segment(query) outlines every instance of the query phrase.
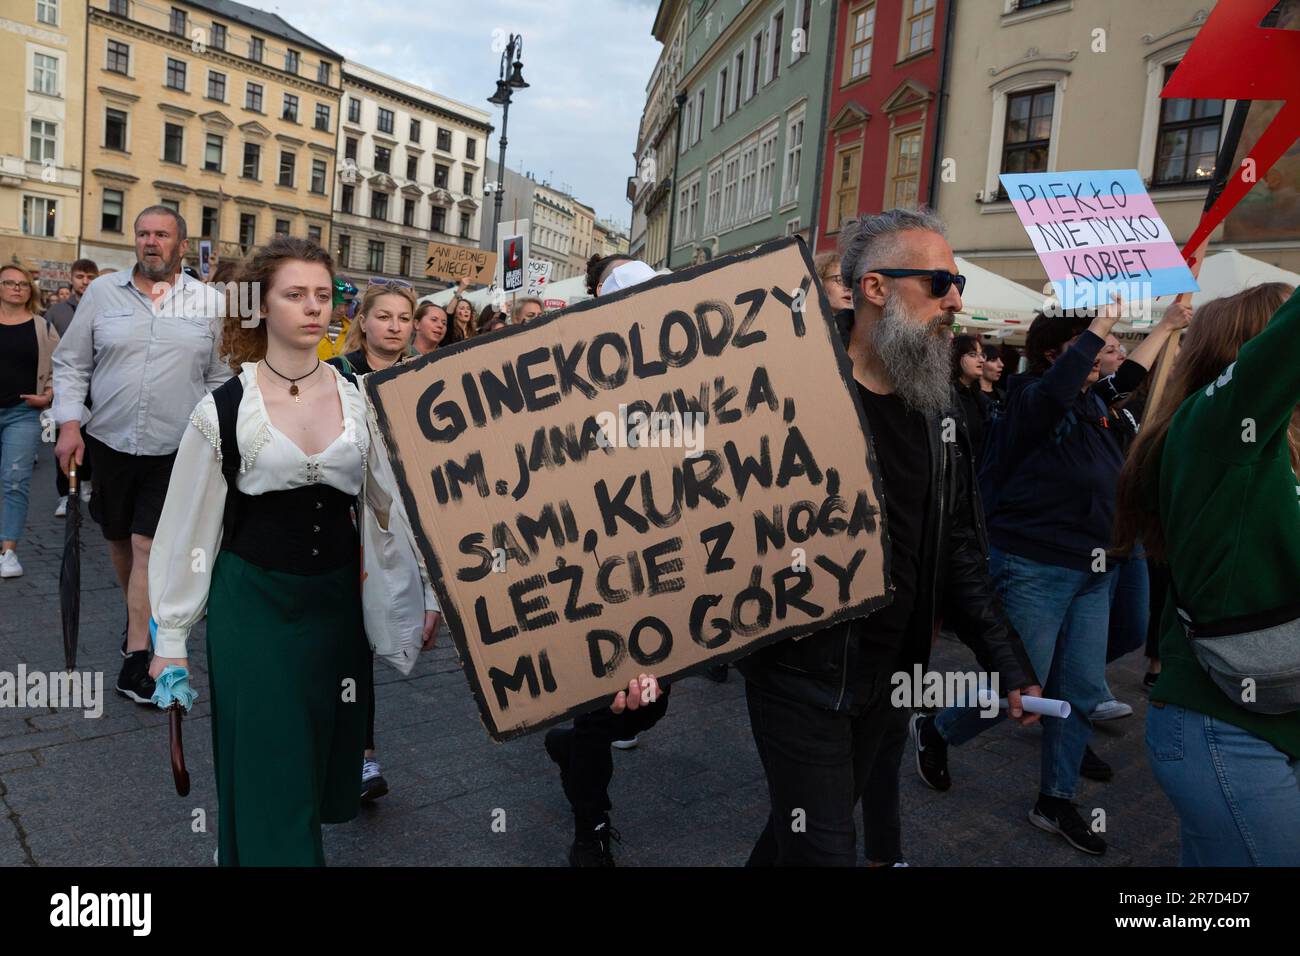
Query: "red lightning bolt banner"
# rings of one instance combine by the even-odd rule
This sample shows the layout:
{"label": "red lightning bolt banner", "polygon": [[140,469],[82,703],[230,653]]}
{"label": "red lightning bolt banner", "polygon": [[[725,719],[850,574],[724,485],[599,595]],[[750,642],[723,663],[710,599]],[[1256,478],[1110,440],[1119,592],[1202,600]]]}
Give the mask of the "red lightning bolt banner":
{"label": "red lightning bolt banner", "polygon": [[1206,212],[1182,251],[1190,266],[1196,267],[1202,246],[1231,210],[1300,136],[1300,32],[1259,26],[1277,0],[1220,0],[1160,95],[1166,98],[1188,98],[1287,101],[1248,153],[1212,206]]}

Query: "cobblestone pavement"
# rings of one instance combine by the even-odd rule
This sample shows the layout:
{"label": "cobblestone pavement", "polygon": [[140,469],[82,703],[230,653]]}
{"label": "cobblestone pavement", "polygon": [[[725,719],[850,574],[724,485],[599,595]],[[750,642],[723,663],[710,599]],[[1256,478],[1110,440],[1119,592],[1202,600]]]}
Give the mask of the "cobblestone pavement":
{"label": "cobblestone pavement", "polygon": [[[87,519],[83,532],[84,553],[80,668],[102,671],[105,688],[103,716],[88,720],[80,711],[3,708],[0,716],[0,865],[212,865],[216,812],[201,628],[190,642],[200,699],[185,722],[187,759],[194,787],[187,798],[178,798],[171,783],[165,717],[114,694],[125,613],[98,527]],[[571,834],[570,815],[539,735],[495,745],[482,726],[446,635],[405,679],[383,664],[376,667],[378,752],[392,792],[348,824],[326,827],[325,847],[331,865],[563,865]],[[913,865],[1115,866],[1176,864],[1179,844],[1174,813],[1148,770],[1142,734],[1146,704],[1140,685],[1142,658],[1134,654],[1110,669],[1111,689],[1135,708],[1135,717],[1099,726],[1092,744],[1116,771],[1109,785],[1082,781],[1078,802],[1087,820],[1098,806],[1106,811],[1107,855],[1089,858],[1026,821],[1037,788],[1039,731],[1003,723],[950,754],[954,788],[944,795],[927,789],[916,776],[910,744],[904,758],[901,783],[905,853]],[[734,673],[725,685],[691,678],[676,685],[669,714],[631,751],[615,752],[614,821],[622,836],[619,865],[742,865],[767,815],[766,789],[746,717],[742,679]],[[64,521],[55,518],[54,463],[48,445],[34,474],[28,532],[19,549],[26,575],[0,582],[0,670],[57,671],[62,665],[57,585]],[[941,640],[933,667],[969,669],[974,661],[961,645]],[[495,810],[505,810],[505,832],[493,832]],[[206,814],[207,832],[194,832],[199,809]]]}

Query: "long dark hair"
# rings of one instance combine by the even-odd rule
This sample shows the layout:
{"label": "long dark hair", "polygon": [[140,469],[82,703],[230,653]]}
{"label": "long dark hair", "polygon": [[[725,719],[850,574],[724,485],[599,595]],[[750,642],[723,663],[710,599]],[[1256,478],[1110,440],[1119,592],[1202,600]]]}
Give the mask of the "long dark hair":
{"label": "long dark hair", "polygon": [[966,355],[974,353],[978,349],[982,349],[980,339],[976,336],[968,334],[960,334],[953,337],[951,345],[951,370],[952,380],[955,385],[962,386],[961,377],[961,361]]}
{"label": "long dark hair", "polygon": [[1093,318],[1081,312],[1068,312],[1049,314],[1038,312],[1035,317],[1026,335],[1025,350],[1028,362],[1027,371],[1031,374],[1040,375],[1046,371],[1060,355],[1066,343],[1087,329]]}
{"label": "long dark hair", "polygon": [[[448,330],[443,344],[450,344],[471,338],[479,333],[479,318],[469,300],[458,295],[453,297],[446,308],[448,319]],[[465,302],[470,307],[470,320],[463,336],[459,329],[455,314],[461,302]]]}

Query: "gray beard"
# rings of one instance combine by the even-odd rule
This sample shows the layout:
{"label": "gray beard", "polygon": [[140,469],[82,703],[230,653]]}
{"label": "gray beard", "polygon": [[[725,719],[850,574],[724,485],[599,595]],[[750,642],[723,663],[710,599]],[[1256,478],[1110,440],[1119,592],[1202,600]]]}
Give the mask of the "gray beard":
{"label": "gray beard", "polygon": [[159,269],[151,271],[142,261],[138,261],[138,268],[141,275],[150,280],[157,282],[169,280],[179,271],[178,266],[181,258],[177,256]]}
{"label": "gray beard", "polygon": [[905,317],[896,296],[891,294],[887,299],[880,319],[872,330],[871,341],[872,348],[884,366],[899,396],[909,408],[928,416],[936,415],[950,406],[950,336],[937,334],[937,329],[950,327],[951,319],[944,315],[923,326],[915,323]]}

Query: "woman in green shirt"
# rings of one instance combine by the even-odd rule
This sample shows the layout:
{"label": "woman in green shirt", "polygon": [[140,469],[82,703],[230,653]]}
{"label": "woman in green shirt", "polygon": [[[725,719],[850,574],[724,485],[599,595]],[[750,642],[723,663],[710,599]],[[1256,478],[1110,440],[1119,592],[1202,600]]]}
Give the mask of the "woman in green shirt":
{"label": "woman in green shirt", "polygon": [[1269,282],[1199,308],[1187,332],[1170,381],[1170,398],[1145,423],[1122,474],[1118,498],[1117,536],[1120,550],[1128,550],[1139,537],[1149,553],[1168,564],[1173,584],[1162,618],[1160,648],[1163,668],[1151,694],[1146,736],[1152,771],[1180,815],[1183,866],[1300,865],[1300,711],[1266,714],[1251,706],[1255,689],[1249,680],[1235,696],[1222,688],[1199,662],[1174,608],[1179,607],[1201,628],[1251,615],[1269,615],[1275,620],[1300,618],[1300,477],[1300,296],[1283,284]]}

